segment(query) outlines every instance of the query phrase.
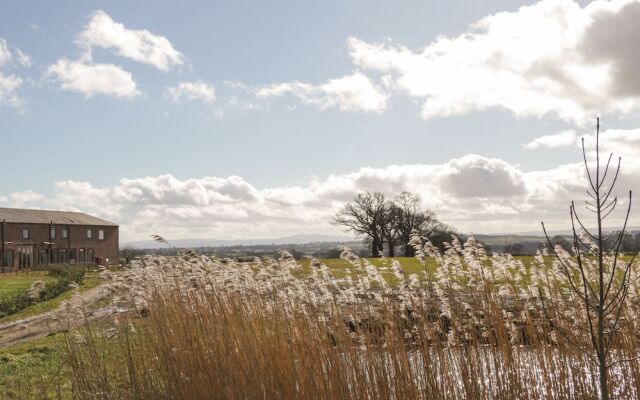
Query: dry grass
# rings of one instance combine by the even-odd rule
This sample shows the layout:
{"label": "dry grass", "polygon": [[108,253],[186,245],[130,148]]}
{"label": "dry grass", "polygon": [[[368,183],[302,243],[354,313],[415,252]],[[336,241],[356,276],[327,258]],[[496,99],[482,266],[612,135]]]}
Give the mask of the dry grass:
{"label": "dry grass", "polygon": [[[395,288],[388,285],[376,267],[345,252],[345,258],[359,274],[336,279],[325,265],[312,261],[310,275],[303,279],[295,277],[301,267],[285,253],[279,260],[256,261],[252,267],[229,261],[190,256],[185,260],[173,258],[149,258],[126,273],[113,278],[113,291],[123,294],[120,300],[137,311],[117,320],[113,327],[97,329],[88,324],[81,335],[69,336],[67,345],[75,398],[86,399],[286,399],[312,398],[333,399],[558,399],[597,398],[597,382],[594,367],[584,355],[557,337],[556,329],[541,312],[540,292],[551,310],[575,308],[574,320],[561,322],[563,329],[572,331],[577,339],[585,339],[575,323],[582,317],[549,259],[540,255],[528,270],[507,254],[488,260],[479,246],[473,242],[463,246],[456,243],[443,255],[434,254],[439,267],[433,274],[427,268],[423,277],[405,275],[398,263],[391,265],[399,284]],[[638,398],[640,379],[640,367],[637,361],[617,364],[610,373],[613,398]],[[640,342],[637,323],[631,319],[638,311],[636,295],[624,311],[631,318],[612,344],[616,356],[633,357]]]}

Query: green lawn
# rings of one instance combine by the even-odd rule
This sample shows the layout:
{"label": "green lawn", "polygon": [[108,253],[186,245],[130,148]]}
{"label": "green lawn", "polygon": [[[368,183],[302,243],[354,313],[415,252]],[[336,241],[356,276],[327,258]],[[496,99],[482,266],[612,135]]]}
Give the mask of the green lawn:
{"label": "green lawn", "polygon": [[[321,262],[331,269],[332,273],[337,277],[343,277],[353,270],[353,266],[341,259],[321,259]],[[414,257],[396,257],[394,259],[400,262],[406,274],[421,273],[425,271],[425,267]],[[383,268],[382,273],[387,273],[384,268],[389,268],[389,272],[393,259],[389,258],[366,258],[369,262],[379,268]],[[427,261],[427,266],[432,273],[437,269],[437,265],[434,259],[429,258]],[[304,273],[309,273],[309,268],[310,260],[305,259],[300,261],[303,267]]]}
{"label": "green lawn", "polygon": [[54,282],[58,279],[55,277],[49,276],[44,272],[37,271],[39,272],[21,273],[10,273],[0,274],[0,298],[6,297],[28,290],[35,281],[40,280],[44,282],[45,284]]}
{"label": "green lawn", "polygon": [[[391,269],[392,262],[394,259],[399,261],[406,275],[414,274],[418,274],[420,280],[424,280],[425,267],[415,257],[397,257],[393,258],[366,258],[369,262],[379,268],[382,275],[390,285],[395,286],[398,281]],[[335,277],[340,278],[344,277],[350,274],[353,276],[363,275],[367,272],[363,272],[354,271],[353,267],[345,261],[341,259],[321,259],[321,262],[328,266]],[[438,267],[435,259],[429,257],[425,263],[432,277]],[[298,277],[307,276],[310,272],[309,264],[310,260],[306,259],[299,262],[303,267]],[[515,256],[515,258],[523,262],[528,273],[529,266],[533,260],[533,256]]]}
{"label": "green lawn", "polygon": [[6,399],[43,398],[71,398],[68,370],[65,369],[65,341],[64,334],[60,333],[31,341],[0,349],[0,398]]}

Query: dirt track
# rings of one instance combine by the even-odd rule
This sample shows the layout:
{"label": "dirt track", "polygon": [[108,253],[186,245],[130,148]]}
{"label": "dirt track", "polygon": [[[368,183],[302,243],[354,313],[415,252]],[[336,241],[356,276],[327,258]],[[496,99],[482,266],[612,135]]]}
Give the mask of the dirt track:
{"label": "dirt track", "polygon": [[[80,313],[67,311],[64,302],[57,309],[33,316],[0,324],[0,347],[18,343],[40,337],[46,336],[47,334],[67,330],[82,323],[84,318]],[[94,320],[108,317],[117,312],[116,308],[110,305],[105,307],[93,308],[89,307],[108,296],[104,283],[83,293],[74,296],[68,302],[72,309],[84,309],[86,318],[90,320]]]}

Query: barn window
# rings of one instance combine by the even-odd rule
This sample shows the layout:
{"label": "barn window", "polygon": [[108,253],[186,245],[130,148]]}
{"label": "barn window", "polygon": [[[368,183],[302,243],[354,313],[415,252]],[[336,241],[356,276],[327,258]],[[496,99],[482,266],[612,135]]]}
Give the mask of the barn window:
{"label": "barn window", "polygon": [[23,228],[22,231],[22,240],[29,239],[30,234],[29,229],[29,228]]}

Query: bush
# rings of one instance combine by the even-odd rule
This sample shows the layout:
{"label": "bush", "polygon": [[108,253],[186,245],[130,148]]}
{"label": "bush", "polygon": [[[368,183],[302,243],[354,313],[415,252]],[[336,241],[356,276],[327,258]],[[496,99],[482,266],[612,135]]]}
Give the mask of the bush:
{"label": "bush", "polygon": [[47,266],[47,271],[48,275],[58,277],[57,281],[52,283],[46,284],[43,290],[39,291],[38,295],[34,297],[31,289],[2,299],[0,299],[0,318],[2,318],[19,312],[34,304],[52,299],[67,291],[72,287],[72,283],[81,284],[84,278],[86,271],[86,267],[79,265],[64,265],[59,264]]}
{"label": "bush", "polygon": [[78,283],[79,284],[83,281],[86,271],[86,267],[82,265],[55,264],[54,264],[47,267],[47,273],[48,275],[57,277],[61,280],[66,280]]}
{"label": "bush", "polygon": [[0,299],[0,318],[10,315],[14,314],[26,308],[35,303],[33,299],[29,295],[29,291],[25,291],[17,294]]}

